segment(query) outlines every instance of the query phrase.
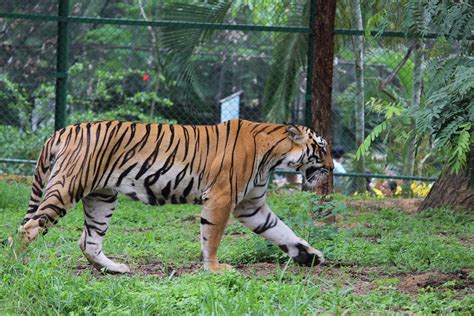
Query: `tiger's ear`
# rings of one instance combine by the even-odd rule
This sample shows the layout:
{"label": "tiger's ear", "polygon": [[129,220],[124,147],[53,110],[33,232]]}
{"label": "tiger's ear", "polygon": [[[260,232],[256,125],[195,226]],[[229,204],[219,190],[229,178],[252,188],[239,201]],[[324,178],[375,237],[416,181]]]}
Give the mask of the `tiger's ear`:
{"label": "tiger's ear", "polygon": [[287,127],[287,131],[289,135],[289,139],[293,141],[293,142],[297,144],[301,144],[304,143],[305,138],[304,135],[300,129],[295,125],[288,125]]}

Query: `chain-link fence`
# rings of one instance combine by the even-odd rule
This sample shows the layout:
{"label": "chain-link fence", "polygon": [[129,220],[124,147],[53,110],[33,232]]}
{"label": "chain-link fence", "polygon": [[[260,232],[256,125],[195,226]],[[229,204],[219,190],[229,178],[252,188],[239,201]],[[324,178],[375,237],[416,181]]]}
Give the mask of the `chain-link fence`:
{"label": "chain-link fence", "polygon": [[[67,123],[107,119],[114,119],[191,124],[211,124],[237,117],[259,121],[290,122],[304,124],[309,121],[305,114],[308,103],[306,62],[308,51],[310,1],[282,1],[283,9],[242,2],[224,1],[186,4],[167,1],[71,1],[68,19],[57,18],[57,1],[42,0],[34,3],[4,1],[0,5],[0,157],[35,160],[45,137],[53,131],[57,106],[55,84],[56,77],[67,79]],[[338,29],[336,33],[336,51],[333,84],[333,144],[345,152],[343,164],[347,172],[354,171],[356,144],[356,101],[360,92],[364,92],[366,135],[384,120],[384,107],[391,102],[411,107],[415,88],[416,48],[420,41],[393,33],[391,37],[369,37]],[[412,147],[402,148],[383,140],[373,142],[374,155],[366,161],[367,172],[392,175],[404,175]],[[58,41],[57,22],[67,22],[68,73],[58,72],[56,66]],[[422,160],[411,173],[420,176],[438,175],[438,166],[430,163],[429,144],[421,144],[418,154]],[[357,82],[355,40],[365,38],[362,90]],[[31,173],[31,166],[2,161],[0,165],[0,173]],[[435,48],[439,41],[425,40],[422,44]],[[352,190],[348,184],[344,190],[348,192]]]}

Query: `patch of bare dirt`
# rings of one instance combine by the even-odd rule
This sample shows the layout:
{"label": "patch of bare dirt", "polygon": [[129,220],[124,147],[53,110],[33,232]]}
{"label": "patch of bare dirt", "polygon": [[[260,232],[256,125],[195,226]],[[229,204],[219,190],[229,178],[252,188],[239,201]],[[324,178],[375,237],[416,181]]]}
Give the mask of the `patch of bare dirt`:
{"label": "patch of bare dirt", "polygon": [[380,243],[380,240],[382,236],[381,234],[375,234],[373,235],[368,235],[363,237],[363,239],[364,239],[370,242],[375,243]]}
{"label": "patch of bare dirt", "polygon": [[377,211],[386,208],[392,208],[401,210],[409,214],[416,213],[419,206],[421,205],[422,199],[417,199],[392,199],[370,200],[359,200],[345,201],[346,207],[356,210],[364,210]]}
{"label": "patch of bare dirt", "polygon": [[142,234],[153,230],[153,228],[138,228],[134,229],[124,229],[124,231],[123,232],[127,234]]}
{"label": "patch of bare dirt", "polygon": [[163,264],[160,260],[155,260],[146,263],[131,267],[132,273],[140,275],[154,276],[161,277],[167,277],[171,278],[177,276],[185,274],[190,274],[200,270],[203,264],[199,263],[191,263],[191,264],[179,267],[174,267]]}
{"label": "patch of bare dirt", "polygon": [[474,236],[470,236],[468,237],[461,237],[459,240],[462,246],[463,245],[464,247],[473,248],[474,248]]}
{"label": "patch of bare dirt", "polygon": [[[344,223],[336,222],[335,226],[339,228],[349,229],[361,227],[363,225],[359,223]],[[341,220],[342,220],[342,217],[338,219]]]}
{"label": "patch of bare dirt", "polygon": [[[247,277],[280,277],[284,280],[287,276],[297,274],[322,280],[321,285],[323,289],[329,290],[337,286],[342,286],[348,288],[356,295],[364,295],[375,289],[386,286],[395,287],[400,291],[412,295],[418,294],[420,289],[434,288],[449,289],[465,294],[474,294],[474,281],[467,276],[473,269],[465,269],[458,273],[448,274],[437,272],[411,273],[406,272],[391,273],[382,267],[362,267],[342,262],[331,262],[322,266],[311,267],[302,267],[292,264],[288,265],[268,262],[261,262],[252,264],[242,264],[235,266],[236,271]],[[178,267],[174,267],[157,260],[153,260],[140,264],[130,265],[132,275],[153,276],[160,278],[172,278],[201,271],[203,263],[197,262]],[[74,274],[78,275],[90,270],[95,277],[102,277],[101,273],[86,264],[81,264],[74,269]]]}
{"label": "patch of bare dirt", "polygon": [[469,269],[465,269],[458,273],[454,274],[445,274],[437,272],[415,273],[407,273],[399,274],[400,283],[396,287],[401,291],[410,294],[417,294],[420,288],[443,288],[455,290],[468,290],[471,294],[474,293],[474,281],[468,278]]}
{"label": "patch of bare dirt", "polygon": [[0,180],[4,181],[13,182],[18,182],[27,184],[31,184],[33,180],[33,177],[31,176],[10,175],[9,175],[0,175]]}

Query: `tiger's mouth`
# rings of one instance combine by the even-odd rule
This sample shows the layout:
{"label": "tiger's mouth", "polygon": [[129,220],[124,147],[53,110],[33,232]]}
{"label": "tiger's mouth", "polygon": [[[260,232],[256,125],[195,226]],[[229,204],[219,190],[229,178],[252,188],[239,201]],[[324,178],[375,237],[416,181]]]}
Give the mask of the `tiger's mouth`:
{"label": "tiger's mouth", "polygon": [[310,186],[316,186],[323,182],[329,174],[329,170],[323,167],[309,167],[305,172],[304,174],[305,180]]}

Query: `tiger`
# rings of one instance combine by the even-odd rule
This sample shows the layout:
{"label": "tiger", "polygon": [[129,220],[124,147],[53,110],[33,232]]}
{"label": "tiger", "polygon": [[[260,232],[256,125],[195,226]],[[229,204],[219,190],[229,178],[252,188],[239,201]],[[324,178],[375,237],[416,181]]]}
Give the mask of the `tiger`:
{"label": "tiger", "polygon": [[334,168],[327,141],[310,128],[299,125],[260,123],[239,119],[235,119],[214,125],[188,125],[115,121],[101,121],[75,124],[56,131],[44,144],[36,164],[28,208],[18,232],[18,240],[24,250],[40,233],[44,234],[73,208],[81,199],[84,211],[84,227],[79,242],[80,249],[93,267],[105,273],[130,273],[130,268],[126,264],[114,262],[104,254],[102,246],[112,216],[116,208],[118,193],[150,205],[177,204],[203,204],[200,216],[200,238],[203,269],[220,273],[234,269],[229,265],[219,263],[217,253],[220,242],[231,213],[237,220],[256,234],[263,236],[289,255],[296,263],[309,266],[323,263],[325,259],[321,251],[315,249],[297,235],[273,213],[266,201],[270,173],[277,168],[288,168],[302,173],[306,184],[313,187],[322,183]]}

